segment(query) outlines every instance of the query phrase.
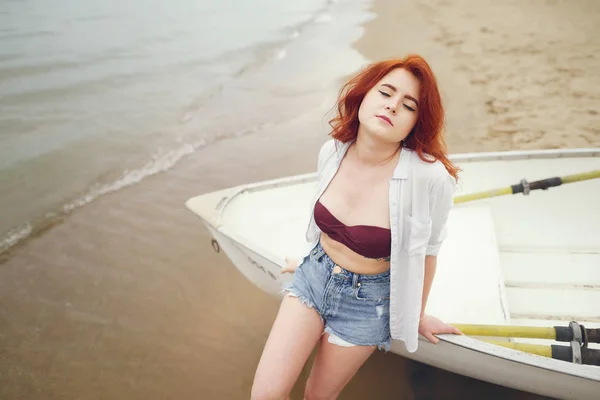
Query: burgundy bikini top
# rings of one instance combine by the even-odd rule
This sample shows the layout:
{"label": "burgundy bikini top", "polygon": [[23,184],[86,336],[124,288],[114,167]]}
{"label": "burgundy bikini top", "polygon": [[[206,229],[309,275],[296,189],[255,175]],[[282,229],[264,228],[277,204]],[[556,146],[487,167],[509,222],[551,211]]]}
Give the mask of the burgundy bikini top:
{"label": "burgundy bikini top", "polygon": [[331,238],[343,244],[355,252],[369,258],[389,258],[391,251],[391,229],[374,226],[359,225],[355,226],[346,226],[330,213],[327,208],[317,201],[315,205],[314,215],[315,221],[318,227]]}

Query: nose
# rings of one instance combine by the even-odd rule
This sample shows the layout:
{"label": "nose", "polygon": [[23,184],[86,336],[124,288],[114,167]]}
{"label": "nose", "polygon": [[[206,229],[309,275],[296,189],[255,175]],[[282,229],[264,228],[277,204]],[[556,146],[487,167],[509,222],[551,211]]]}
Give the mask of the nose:
{"label": "nose", "polygon": [[396,113],[396,109],[395,105],[386,105],[386,110],[390,110],[394,115]]}

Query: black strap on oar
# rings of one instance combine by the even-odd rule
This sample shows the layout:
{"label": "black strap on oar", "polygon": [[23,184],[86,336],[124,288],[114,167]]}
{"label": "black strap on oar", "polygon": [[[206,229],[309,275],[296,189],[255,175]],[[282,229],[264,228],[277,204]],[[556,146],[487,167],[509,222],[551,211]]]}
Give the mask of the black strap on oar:
{"label": "black strap on oar", "polygon": [[559,341],[570,342],[570,346],[552,345],[552,358],[568,361],[580,364],[595,365],[600,366],[600,350],[592,349],[587,348],[589,342],[600,343],[600,329],[595,328],[587,329],[575,321],[571,321],[568,327],[555,326],[556,340]]}
{"label": "black strap on oar", "polygon": [[572,342],[571,346],[561,345],[551,345],[552,358],[555,359],[580,364],[600,366],[600,349],[581,348],[574,342]]}
{"label": "black strap on oar", "polygon": [[522,193],[527,196],[531,190],[546,190],[551,187],[556,187],[562,185],[562,181],[560,177],[556,177],[552,178],[549,178],[532,182],[529,182],[523,179],[519,184],[511,185],[512,192],[513,194]]}
{"label": "black strap on oar", "polygon": [[579,341],[583,347],[587,347],[587,343],[600,343],[600,328],[585,328],[584,325],[581,325],[573,321],[569,325],[568,327],[562,326],[556,326],[554,327],[556,334],[556,340],[564,342],[570,342],[574,340]]}

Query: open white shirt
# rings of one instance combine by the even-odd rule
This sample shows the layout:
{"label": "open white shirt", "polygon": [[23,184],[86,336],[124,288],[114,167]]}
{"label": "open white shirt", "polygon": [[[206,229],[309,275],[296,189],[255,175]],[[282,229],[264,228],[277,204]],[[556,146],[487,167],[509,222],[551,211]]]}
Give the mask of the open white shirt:
{"label": "open white shirt", "polygon": [[[416,352],[418,345],[418,330],[422,301],[425,255],[437,256],[446,234],[446,222],[453,203],[452,198],[457,183],[440,161],[429,163],[424,161],[414,152],[406,148],[402,148],[398,163],[389,184],[389,203],[390,225],[392,233],[390,271],[391,287],[390,310],[390,327],[392,339],[403,341],[408,352]],[[307,255],[318,242],[321,232],[314,219],[314,206],[337,172],[343,158],[352,142],[343,143],[332,138],[322,146],[318,158],[318,183],[316,192],[311,205],[311,215],[306,233],[307,247],[302,258]]]}

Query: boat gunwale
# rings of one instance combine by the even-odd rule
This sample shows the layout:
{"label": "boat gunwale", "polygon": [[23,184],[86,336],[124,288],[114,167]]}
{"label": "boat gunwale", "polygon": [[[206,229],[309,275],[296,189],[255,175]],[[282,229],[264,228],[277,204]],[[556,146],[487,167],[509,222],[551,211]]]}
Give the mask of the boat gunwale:
{"label": "boat gunwale", "polygon": [[[509,161],[543,159],[566,158],[576,157],[577,158],[600,157],[600,148],[579,148],[577,149],[557,149],[535,150],[504,151],[492,152],[459,153],[448,156],[452,162],[476,162]],[[259,189],[261,190],[310,182],[316,178],[317,172],[280,178],[243,185],[226,201],[221,206],[222,211],[226,206],[235,196],[245,193],[251,193]]]}
{"label": "boat gunwale", "polygon": [[491,152],[458,153],[449,155],[449,159],[453,161],[467,162],[492,161],[519,160],[552,158],[579,157],[600,157],[600,148],[576,148],[572,149],[546,149],[524,150],[499,151]]}
{"label": "boat gunwale", "polygon": [[[583,157],[600,157],[600,148],[577,148],[573,149],[551,149],[529,150],[463,153],[459,153],[448,156],[454,162],[479,162],[528,160],[550,158]],[[215,225],[214,221],[221,221],[222,214],[231,201],[241,194],[254,192],[259,190],[263,190],[311,182],[316,178],[317,172],[279,178],[241,185],[236,188],[232,188],[233,192],[219,201],[212,214],[213,218],[213,222],[206,220],[217,229],[221,224]]]}

